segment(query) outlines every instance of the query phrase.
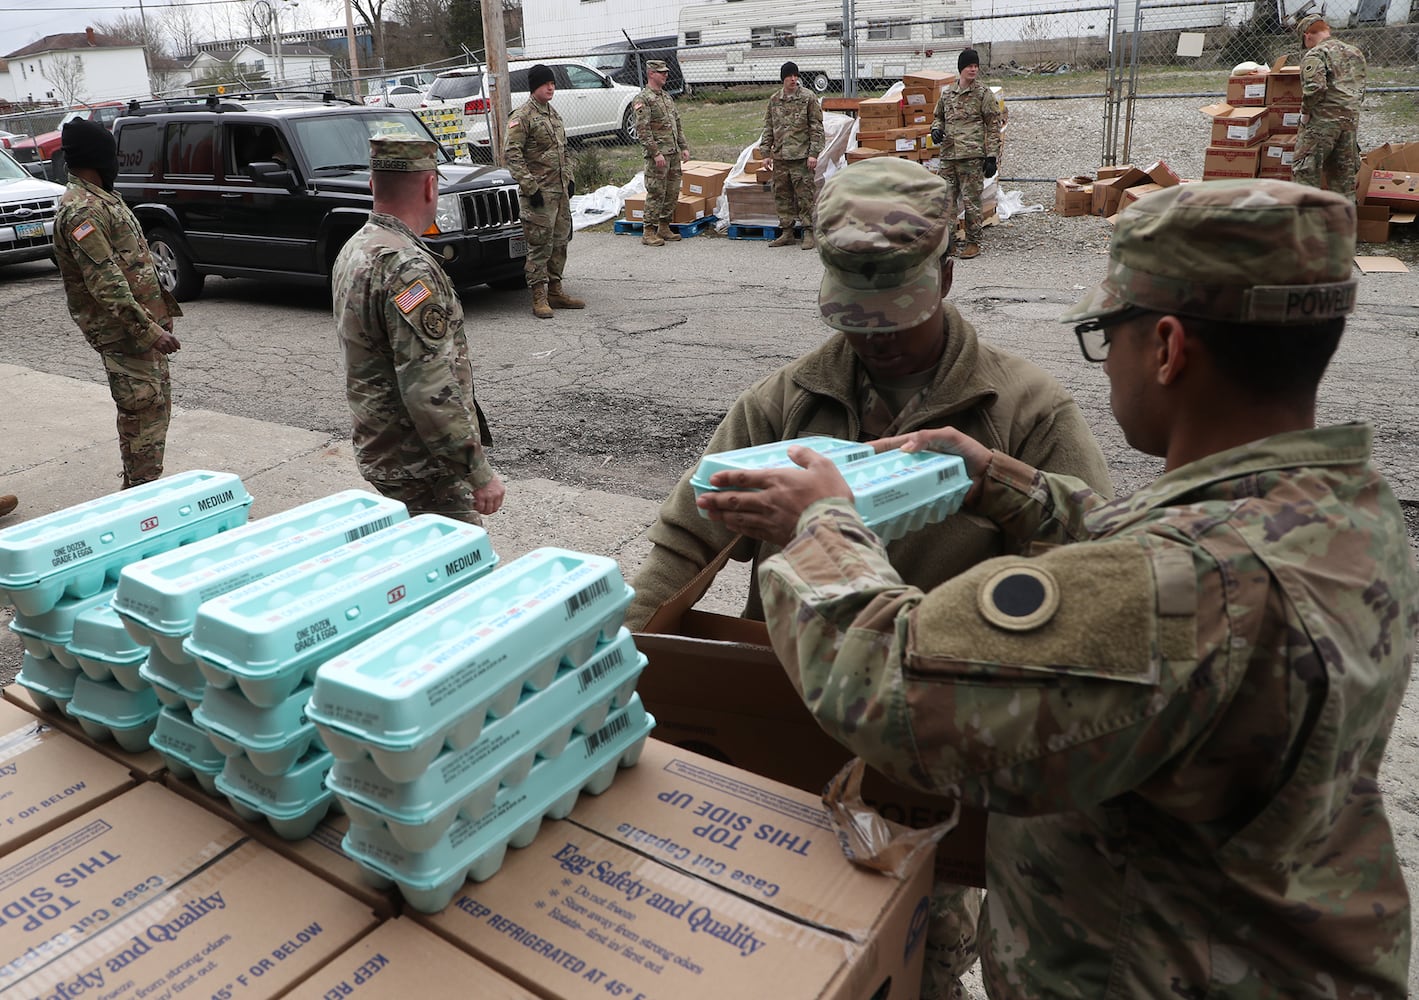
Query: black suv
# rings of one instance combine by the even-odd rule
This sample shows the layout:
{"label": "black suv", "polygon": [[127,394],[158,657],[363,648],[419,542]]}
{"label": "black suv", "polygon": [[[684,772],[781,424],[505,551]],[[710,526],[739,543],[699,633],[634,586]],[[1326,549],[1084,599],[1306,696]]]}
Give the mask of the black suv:
{"label": "black suv", "polygon": [[[327,284],[339,249],[367,220],[372,204],[368,170],[370,137],[384,133],[433,138],[412,110],[369,107],[327,96],[317,100],[222,98],[176,105],[171,102],[136,102],[114,124],[120,167],[115,189],[134,211],[148,237],[162,282],[180,301],[198,297],[207,275]],[[522,287],[526,251],[515,182],[506,169],[456,164],[441,146],[438,216],[424,239],[459,288],[486,283],[501,288]]]}

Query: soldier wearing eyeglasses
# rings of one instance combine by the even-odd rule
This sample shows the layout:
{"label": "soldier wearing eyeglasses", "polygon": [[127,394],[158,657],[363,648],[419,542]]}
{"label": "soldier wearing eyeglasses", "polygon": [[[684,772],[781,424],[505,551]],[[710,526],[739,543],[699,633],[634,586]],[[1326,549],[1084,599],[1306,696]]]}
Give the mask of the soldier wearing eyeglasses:
{"label": "soldier wearing eyeglasses", "polygon": [[1398,502],[1370,461],[1371,428],[1357,423],[1316,427],[1316,391],[1354,305],[1355,208],[1345,197],[1284,181],[1246,180],[1176,186],[1137,201],[1117,221],[1106,278],[1069,314],[1087,358],[1103,362],[1114,415],[1131,445],[1166,462],[1165,475],[1133,495],[1107,502],[1072,478],[1039,471],[951,429],[919,432],[878,445],[958,453],[974,481],[966,508],[995,522],[1014,546],[1051,545],[1038,555],[993,558],[927,592],[903,583],[850,503],[851,492],[831,462],[799,449],[800,470],[719,473],[699,505],[732,529],[786,545],[758,574],[774,648],[819,724],[890,778],[990,809],[986,901],[980,933],[984,981],[991,997],[1054,998],[1065,981],[1078,996],[1405,996],[1408,974],[1411,910],[1377,775],[1410,671],[1419,616],[1419,581]]}

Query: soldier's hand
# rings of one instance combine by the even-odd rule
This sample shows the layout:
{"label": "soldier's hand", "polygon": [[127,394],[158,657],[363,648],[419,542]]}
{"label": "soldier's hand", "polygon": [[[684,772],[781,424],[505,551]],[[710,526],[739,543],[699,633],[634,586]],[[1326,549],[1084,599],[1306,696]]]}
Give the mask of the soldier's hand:
{"label": "soldier's hand", "polygon": [[807,157],[807,165],[810,170],[815,170],[818,162],[818,157],[814,156]]}
{"label": "soldier's hand", "polygon": [[666,168],[667,164],[666,157],[662,154],[657,154],[654,159],[654,164],[658,170],[663,170]]}
{"label": "soldier's hand", "polygon": [[536,208],[541,208],[545,205],[545,200],[540,189],[529,197],[529,203]]}
{"label": "soldier's hand", "polygon": [[686,150],[682,150],[680,155],[682,162],[687,162],[690,158],[690,153],[687,148]]}
{"label": "soldier's hand", "polygon": [[931,129],[931,135],[933,142],[940,146],[943,140],[943,133],[941,127],[934,124]]}
{"label": "soldier's hand", "polygon": [[165,355],[173,353],[180,349],[180,342],[171,332],[165,333],[154,342],[153,349],[160,352]]}
{"label": "soldier's hand", "polygon": [[711,477],[711,483],[722,491],[701,494],[696,504],[707,511],[712,520],[721,521],[729,529],[755,539],[783,546],[794,538],[800,516],[813,502],[831,497],[852,500],[852,491],[831,459],[802,446],[790,447],[788,454],[801,468],[722,471]]}
{"label": "soldier's hand", "polygon": [[773,170],[773,158],[770,156],[766,156],[762,158],[763,169],[771,171]]}
{"label": "soldier's hand", "polygon": [[473,494],[475,508],[481,515],[490,515],[496,513],[501,508],[505,495],[505,486],[499,477],[495,474],[493,479],[486,485],[475,489]]}
{"label": "soldier's hand", "polygon": [[984,157],[984,176],[988,177],[996,175],[998,166],[996,157],[990,156]]}
{"label": "soldier's hand", "polygon": [[877,453],[899,448],[904,452],[933,451],[957,455],[964,461],[967,474],[975,484],[967,498],[968,502],[973,499],[982,477],[992,458],[992,451],[973,438],[953,428],[932,428],[916,431],[909,434],[869,442]]}

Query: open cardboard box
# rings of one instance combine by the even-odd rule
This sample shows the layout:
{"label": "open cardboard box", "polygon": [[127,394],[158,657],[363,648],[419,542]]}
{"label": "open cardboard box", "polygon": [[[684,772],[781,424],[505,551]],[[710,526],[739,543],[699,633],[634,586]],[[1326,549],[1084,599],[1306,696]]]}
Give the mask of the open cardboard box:
{"label": "open cardboard box", "polygon": [[[787,677],[770,644],[765,623],[694,609],[728,558],[727,549],[695,579],[657,611],[634,641],[650,661],[638,684],[639,694],[657,720],[656,737],[809,792],[819,793],[852,755],[818,727]],[[964,885],[985,885],[986,812],[962,806],[957,825],[938,845],[936,865],[938,876]],[[954,803],[943,797],[896,785],[870,768],[863,786],[864,799],[889,820],[916,828],[949,820]]]}
{"label": "open cardboard box", "polygon": [[1419,143],[1386,144],[1364,154],[1357,181],[1357,203],[1364,205],[1380,205],[1403,211],[1419,210]]}

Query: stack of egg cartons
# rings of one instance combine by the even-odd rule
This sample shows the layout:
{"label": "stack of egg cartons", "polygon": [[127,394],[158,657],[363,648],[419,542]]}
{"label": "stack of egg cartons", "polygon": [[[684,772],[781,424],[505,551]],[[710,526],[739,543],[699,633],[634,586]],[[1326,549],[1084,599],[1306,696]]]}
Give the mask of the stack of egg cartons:
{"label": "stack of egg cartons", "polygon": [[[834,461],[852,491],[854,506],[868,527],[886,542],[941,520],[959,509],[972,484],[960,457],[932,451],[908,452],[893,449],[876,455],[871,445],[826,437],[807,437],[704,456],[691,480],[696,496],[721,490],[710,483],[711,476],[720,471],[796,468],[787,451],[794,446],[806,447]],[[708,517],[706,510],[700,509],[701,516]]]}
{"label": "stack of egg cartons", "polygon": [[206,685],[192,719],[227,759],[213,783],[244,819],[268,821],[277,834],[290,840],[305,837],[322,821],[333,799],[323,782],[332,760],[303,714],[317,669],[323,662],[493,569],[497,561],[483,528],[435,515],[420,515],[303,561],[233,591],[204,601],[198,608],[190,637],[183,642],[183,652],[194,659]]}
{"label": "stack of egg cartons", "polygon": [[18,682],[31,692],[40,708],[66,711],[95,739],[113,739],[127,750],[145,750],[160,707],[153,694],[133,673],[142,652],[118,632],[107,608],[120,572],[131,564],[244,524],[252,501],[237,475],[199,470],[177,474],[40,517],[0,532],[0,599],[12,603],[17,611],[11,627],[21,638],[26,650]]}
{"label": "stack of egg cartons", "polygon": [[318,670],[307,713],[337,760],[327,780],[352,822],[343,846],[377,885],[395,884],[412,907],[429,913],[444,908],[465,879],[485,880],[499,868],[507,848],[529,844],[545,818],[565,817],[583,790],[597,795],[611,784],[618,767],[634,764],[654,723],[633,690],[646,662],[621,624],[632,595],[613,559],[544,547],[496,570],[326,663]]}
{"label": "stack of egg cartons", "polygon": [[[216,779],[227,759],[208,732],[191,718],[203,699],[205,682],[195,661],[182,647],[193,628],[201,603],[407,519],[404,504],[364,491],[348,490],[282,512],[214,537],[130,565],[124,569],[103,625],[121,624],[141,652],[138,664],[113,671],[126,688],[136,682],[151,687],[161,705],[150,741],[176,776],[195,779],[209,794],[216,794]],[[299,742],[303,730],[309,745],[310,728],[293,722],[290,733],[283,731],[252,734],[244,742],[260,752]],[[234,754],[241,752],[238,738],[222,745]]]}

